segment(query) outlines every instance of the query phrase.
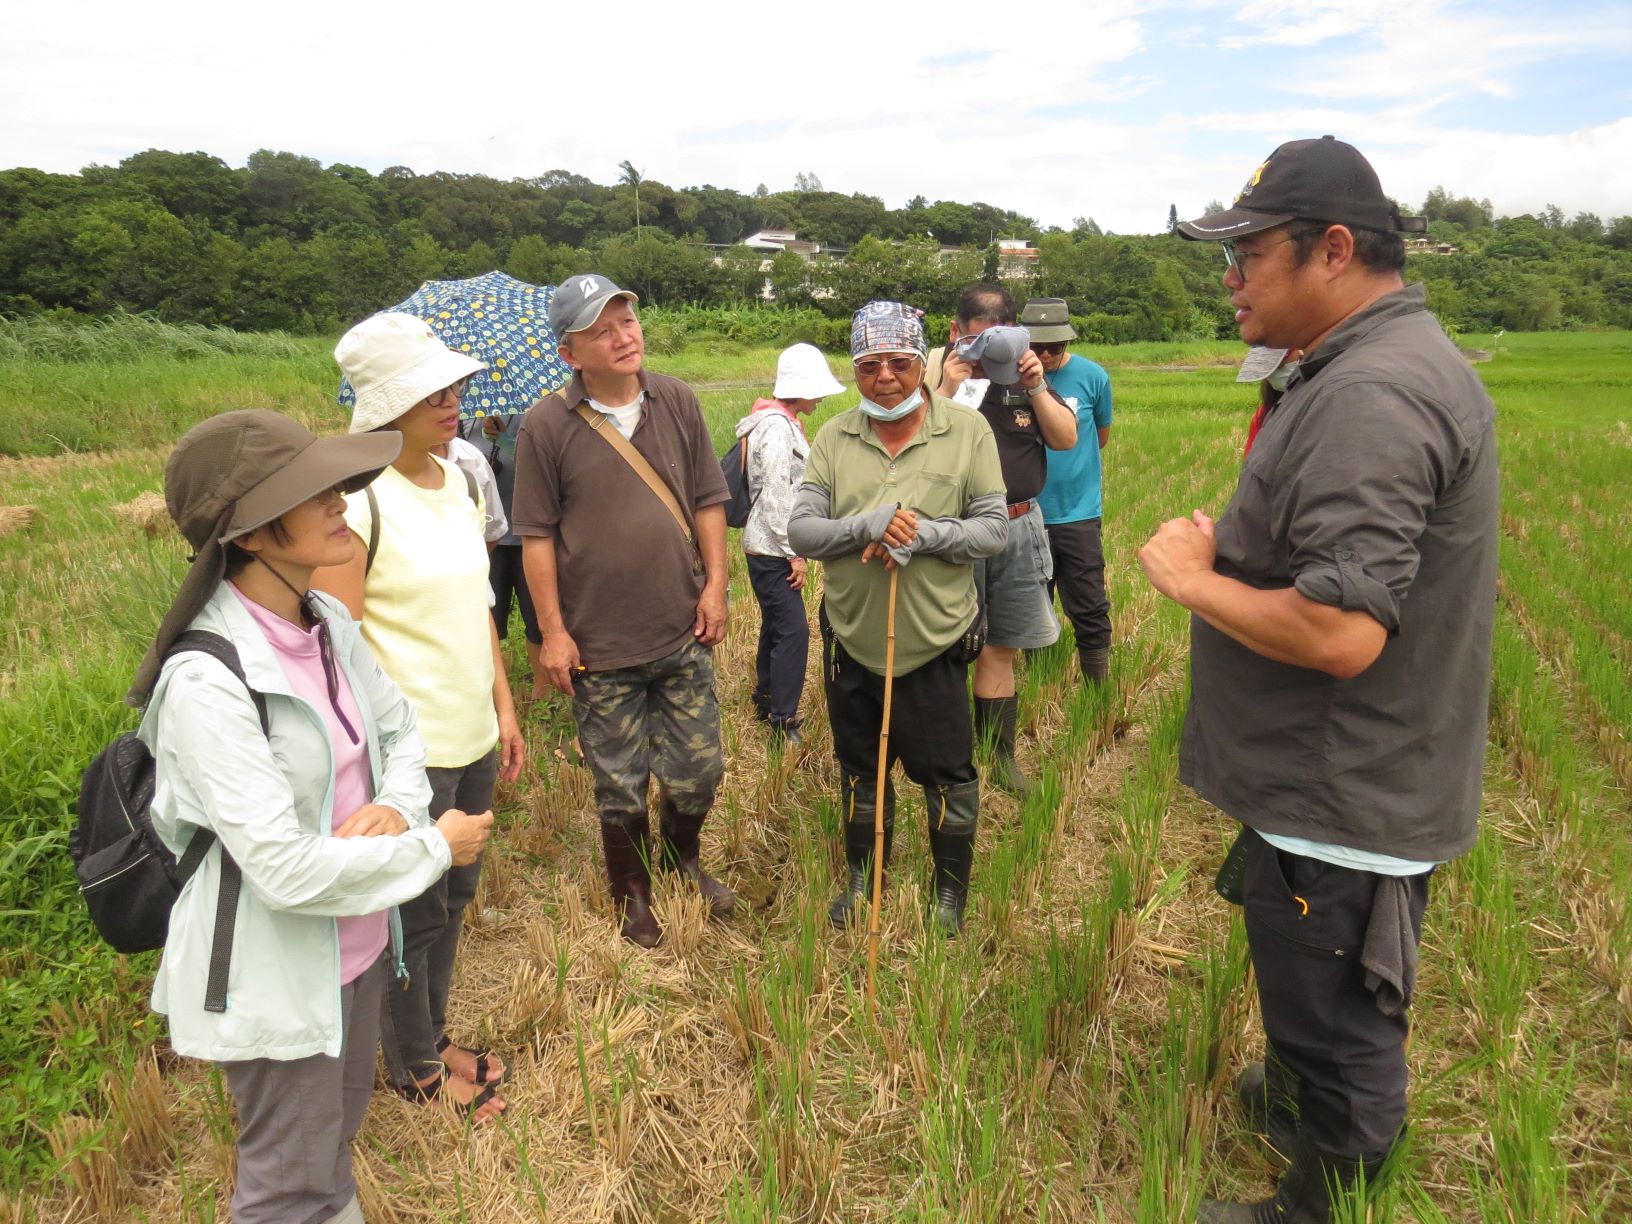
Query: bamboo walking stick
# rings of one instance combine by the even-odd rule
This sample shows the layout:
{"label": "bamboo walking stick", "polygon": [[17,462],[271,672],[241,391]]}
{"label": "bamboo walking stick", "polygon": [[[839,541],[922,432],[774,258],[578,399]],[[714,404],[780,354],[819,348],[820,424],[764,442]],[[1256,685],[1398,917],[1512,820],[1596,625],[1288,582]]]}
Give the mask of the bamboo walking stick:
{"label": "bamboo walking stick", "polygon": [[892,706],[896,603],[899,567],[891,566],[886,621],[886,651],[883,687],[882,715],[874,796],[874,851],[872,863],[872,899],[869,932],[867,998],[870,1016],[876,1017],[876,971],[881,920],[883,863],[885,841],[884,808],[889,765],[888,748]]}

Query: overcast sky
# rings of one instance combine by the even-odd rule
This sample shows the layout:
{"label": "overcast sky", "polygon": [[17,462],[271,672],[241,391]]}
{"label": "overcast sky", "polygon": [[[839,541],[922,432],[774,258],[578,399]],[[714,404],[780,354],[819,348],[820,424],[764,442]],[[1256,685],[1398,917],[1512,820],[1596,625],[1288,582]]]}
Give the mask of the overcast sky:
{"label": "overcast sky", "polygon": [[610,183],[623,159],[670,186],[790,189],[796,172],[814,173],[828,190],[872,193],[897,208],[913,196],[997,204],[1064,227],[1083,215],[1118,233],[1160,230],[1172,202],[1184,218],[1231,197],[1281,140],[1332,133],[1359,146],[1396,199],[1417,207],[1432,186],[1491,200],[1502,215],[1558,206],[1608,217],[1632,213],[1632,7],[1625,3],[1428,0],[1286,0],[921,5],[717,3],[359,3],[288,0],[265,6],[166,0],[150,5],[65,0],[9,7],[0,41],[0,164],[70,172],[151,147],[216,154],[235,166],[263,146],[361,166],[528,177],[559,167]]}

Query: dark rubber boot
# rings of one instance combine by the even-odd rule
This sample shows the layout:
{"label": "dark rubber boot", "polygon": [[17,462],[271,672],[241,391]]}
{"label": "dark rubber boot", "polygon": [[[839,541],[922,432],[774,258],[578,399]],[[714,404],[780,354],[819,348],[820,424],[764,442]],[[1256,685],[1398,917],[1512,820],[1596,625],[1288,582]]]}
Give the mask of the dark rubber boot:
{"label": "dark rubber boot", "polygon": [[1254,1062],[1244,1069],[1236,1084],[1236,1094],[1247,1120],[1254,1130],[1268,1138],[1272,1147],[1284,1157],[1290,1158],[1298,1133],[1298,1083],[1296,1075],[1269,1051],[1264,1062]]}
{"label": "dark rubber boot", "polygon": [[934,866],[934,917],[937,927],[949,938],[955,938],[962,929],[972,867],[979,808],[979,782],[971,782],[954,786],[924,788],[929,828],[929,840]]}
{"label": "dark rubber boot", "polygon": [[644,948],[652,948],[660,943],[663,934],[651,910],[649,823],[645,814],[636,816],[626,815],[602,816],[601,829],[611,896],[619,915],[622,937]]}
{"label": "dark rubber boot", "polygon": [[[842,929],[864,917],[872,898],[870,866],[875,849],[874,804],[874,782],[846,773],[841,776],[841,807],[847,874],[846,887],[830,905],[829,917],[834,926]],[[893,783],[887,781],[884,810],[884,866],[886,873],[893,842],[895,803]]]}
{"label": "dark rubber boot", "polygon": [[1079,665],[1083,681],[1088,684],[1102,684],[1109,680],[1109,651],[1104,649],[1096,649],[1078,648]]}
{"label": "dark rubber boot", "polygon": [[692,815],[679,812],[666,794],[660,804],[660,822],[662,849],[662,865],[665,870],[678,872],[692,882],[709,904],[712,916],[718,918],[730,917],[736,902],[735,894],[725,885],[701,869],[699,860],[700,848],[700,832],[707,813]]}
{"label": "dark rubber boot", "polygon": [[1350,1191],[1363,1175],[1368,1195],[1387,1155],[1364,1159],[1337,1157],[1319,1151],[1301,1135],[1293,1145],[1290,1166],[1277,1185],[1275,1194],[1267,1199],[1252,1203],[1204,1200],[1196,1212],[1196,1224],[1330,1224],[1333,1195]]}
{"label": "dark rubber boot", "polygon": [[993,756],[989,779],[992,784],[1019,799],[1025,799],[1033,788],[1033,781],[1021,771],[1015,759],[1015,746],[1018,697],[1012,696],[1000,698],[974,698],[974,731],[977,740],[985,743]]}

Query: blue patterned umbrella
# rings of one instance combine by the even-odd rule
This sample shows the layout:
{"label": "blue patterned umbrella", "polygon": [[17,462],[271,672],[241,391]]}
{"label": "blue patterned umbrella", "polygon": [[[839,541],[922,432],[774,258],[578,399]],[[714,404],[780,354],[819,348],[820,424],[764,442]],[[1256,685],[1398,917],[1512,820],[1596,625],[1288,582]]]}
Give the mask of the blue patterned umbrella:
{"label": "blue patterned umbrella", "polygon": [[[469,354],[489,367],[474,376],[461,403],[462,418],[520,414],[542,397],[567,384],[573,372],[561,358],[547,320],[547,308],[555,287],[531,285],[498,271],[467,279],[424,282],[418,291],[389,310],[405,312],[424,319],[450,348]],[[354,388],[342,377],[338,400],[348,407],[355,404]]]}

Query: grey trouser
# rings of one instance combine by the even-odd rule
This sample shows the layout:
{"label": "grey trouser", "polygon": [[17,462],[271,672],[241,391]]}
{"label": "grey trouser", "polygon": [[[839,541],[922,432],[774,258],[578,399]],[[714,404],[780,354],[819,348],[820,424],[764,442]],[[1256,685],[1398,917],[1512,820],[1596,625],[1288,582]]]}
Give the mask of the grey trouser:
{"label": "grey trouser", "polygon": [[[403,960],[409,974],[407,982],[392,981],[386,991],[382,1020],[382,1042],[390,1081],[401,1088],[424,1079],[442,1066],[435,1043],[444,1035],[449,990],[466,906],[475,896],[480,874],[480,861],[465,867],[453,867],[424,894],[399,907],[403,939]],[[478,813],[490,809],[499,765],[497,748],[462,768],[431,767],[425,771],[433,791],[428,813],[433,821],[451,808]]]}
{"label": "grey trouser", "polygon": [[363,1218],[356,1206],[350,1141],[361,1126],[373,1086],[385,965],[382,960],[341,988],[343,1040],[339,1058],[317,1055],[295,1060],[257,1059],[220,1063],[235,1101],[239,1123],[236,1184],[231,1205],[234,1224],[326,1224]]}

